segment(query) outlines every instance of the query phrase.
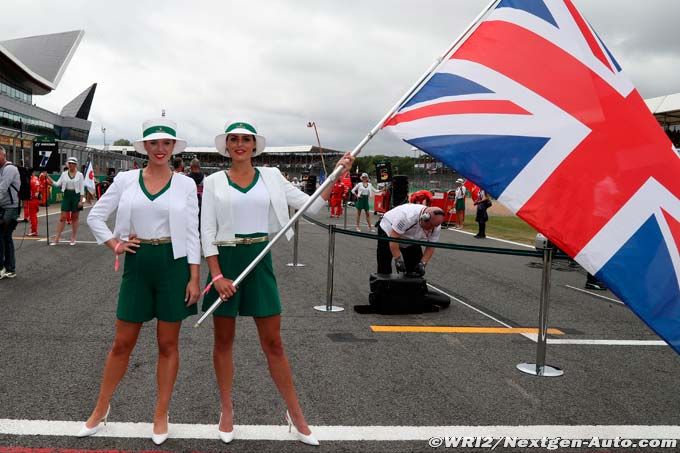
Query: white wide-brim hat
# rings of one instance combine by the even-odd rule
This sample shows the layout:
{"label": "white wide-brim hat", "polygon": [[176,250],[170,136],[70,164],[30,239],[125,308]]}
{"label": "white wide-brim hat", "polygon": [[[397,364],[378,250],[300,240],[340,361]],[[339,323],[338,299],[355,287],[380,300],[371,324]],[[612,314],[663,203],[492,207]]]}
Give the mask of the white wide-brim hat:
{"label": "white wide-brim hat", "polygon": [[465,181],[461,178],[457,178],[459,179],[456,179],[455,183],[465,184],[464,183]]}
{"label": "white wide-brim hat", "polygon": [[256,147],[253,153],[253,157],[259,155],[264,151],[266,144],[266,140],[264,136],[258,134],[256,128],[252,122],[246,121],[239,121],[235,122],[226,122],[224,129],[224,133],[220,134],[215,137],[215,147],[222,156],[230,157],[226,147],[226,137],[230,134],[236,134],[251,135],[256,138]]}
{"label": "white wide-brim hat", "polygon": [[78,160],[74,157],[69,157],[67,160],[67,164],[68,164],[72,163],[77,165],[78,164]]}
{"label": "white wide-brim hat", "polygon": [[147,141],[169,139],[176,141],[173,149],[172,154],[177,154],[182,152],[186,147],[187,143],[184,139],[178,138],[176,132],[177,126],[175,122],[164,117],[156,119],[144,121],[143,126],[142,139],[135,141],[133,145],[136,151],[141,154],[146,155],[148,154],[144,147],[144,142]]}
{"label": "white wide-brim hat", "polygon": [[360,177],[361,178],[369,178],[369,175],[366,173],[362,173]]}

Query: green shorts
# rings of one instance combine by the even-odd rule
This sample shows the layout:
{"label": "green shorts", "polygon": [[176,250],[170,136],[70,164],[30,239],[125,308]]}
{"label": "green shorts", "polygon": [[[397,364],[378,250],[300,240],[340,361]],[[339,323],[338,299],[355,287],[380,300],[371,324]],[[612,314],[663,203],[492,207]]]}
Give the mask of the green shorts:
{"label": "green shorts", "polygon": [[175,260],[173,256],[172,243],[158,245],[141,244],[135,254],[127,253],[125,257],[125,263],[118,301],[117,316],[119,320],[131,322],[145,322],[154,318],[168,322],[174,322],[181,321],[187,317],[197,313],[197,304],[187,307],[185,302],[186,288],[190,278],[189,265],[186,256]]}
{"label": "green shorts", "polygon": [[359,197],[355,204],[356,209],[359,210],[369,210],[369,199],[368,195],[364,195],[364,196]]}
{"label": "green shorts", "polygon": [[80,201],[80,194],[73,190],[65,190],[63,193],[63,197],[61,203],[61,212],[78,212],[78,205]]}
{"label": "green shorts", "polygon": [[[271,256],[269,252],[245,279],[232,297],[221,304],[214,313],[215,316],[231,317],[242,316],[265,317],[281,314],[282,309],[277,284],[273,269]],[[219,262],[221,271],[224,277],[233,281],[267,245],[267,241],[253,244],[219,247]],[[204,312],[218,299],[219,295],[213,286],[204,298],[202,306]],[[256,233],[247,235],[235,235],[239,237],[259,237],[268,233]],[[212,276],[208,275],[207,284],[212,280]]]}
{"label": "green shorts", "polygon": [[465,199],[463,198],[459,199],[458,198],[455,202],[455,210],[458,211],[464,211],[465,209]]}

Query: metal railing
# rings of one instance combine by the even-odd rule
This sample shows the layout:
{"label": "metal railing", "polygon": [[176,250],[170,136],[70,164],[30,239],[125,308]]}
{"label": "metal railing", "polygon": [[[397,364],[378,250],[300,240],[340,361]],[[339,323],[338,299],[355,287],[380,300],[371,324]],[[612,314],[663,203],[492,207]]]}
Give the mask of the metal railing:
{"label": "metal railing", "polygon": [[[335,251],[335,234],[340,234],[373,240],[394,242],[401,244],[416,245],[441,249],[465,251],[476,253],[484,253],[528,257],[539,257],[543,259],[537,343],[536,363],[521,363],[516,366],[522,372],[536,376],[551,377],[561,376],[564,372],[559,368],[546,364],[549,300],[552,264],[553,259],[570,259],[567,255],[557,250],[548,242],[543,251],[537,251],[481,246],[473,246],[449,243],[436,243],[406,239],[398,239],[342,229],[333,224],[326,224],[304,214],[301,216],[308,222],[328,231],[328,252],[326,304],[313,307],[318,311],[331,312],[342,312],[344,308],[333,305],[333,294]],[[299,226],[295,224],[294,261],[298,259],[298,244]]]}

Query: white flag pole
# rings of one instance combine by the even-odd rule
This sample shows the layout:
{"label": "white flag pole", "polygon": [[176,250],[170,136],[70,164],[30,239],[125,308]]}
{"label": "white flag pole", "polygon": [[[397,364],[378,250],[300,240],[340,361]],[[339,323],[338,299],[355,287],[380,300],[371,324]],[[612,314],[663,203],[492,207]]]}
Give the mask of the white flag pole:
{"label": "white flag pole", "polygon": [[[492,0],[488,5],[471,23],[466,29],[431,66],[374,127],[352,151],[351,156],[357,156],[363,148],[383,126],[386,121],[407,101],[445,60],[467,37],[477,27],[481,21],[501,0]],[[309,207],[321,194],[327,187],[335,182],[342,172],[342,167],[339,166],[330,174],[324,182],[309,198],[304,204],[269,242],[259,254],[241,273],[233,282],[234,287],[238,287],[259,262],[263,259],[273,246],[285,233],[306,211]],[[219,306],[224,301],[219,297],[200,318],[193,327],[199,327],[207,317],[213,313]]]}

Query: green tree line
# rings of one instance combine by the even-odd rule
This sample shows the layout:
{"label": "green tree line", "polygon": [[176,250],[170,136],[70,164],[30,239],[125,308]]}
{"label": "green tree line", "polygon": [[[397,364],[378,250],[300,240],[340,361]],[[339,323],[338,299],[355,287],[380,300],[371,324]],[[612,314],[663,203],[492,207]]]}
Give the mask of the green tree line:
{"label": "green tree line", "polygon": [[411,157],[386,156],[384,155],[373,155],[371,156],[361,156],[356,159],[354,168],[351,170],[354,172],[358,171],[359,173],[366,172],[372,176],[376,176],[376,163],[381,162],[390,162],[392,167],[392,171],[394,175],[401,174],[412,175],[414,172],[414,165],[416,161]]}

